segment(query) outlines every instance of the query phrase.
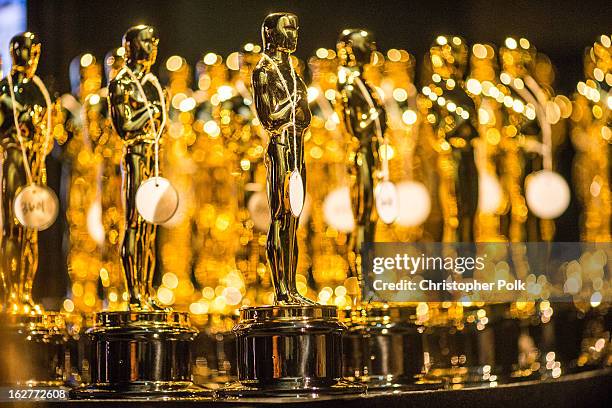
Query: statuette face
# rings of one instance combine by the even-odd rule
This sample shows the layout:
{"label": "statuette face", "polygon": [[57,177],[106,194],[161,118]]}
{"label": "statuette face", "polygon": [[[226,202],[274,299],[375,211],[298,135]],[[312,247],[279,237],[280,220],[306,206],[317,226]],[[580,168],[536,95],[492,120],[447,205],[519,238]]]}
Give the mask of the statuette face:
{"label": "statuette face", "polygon": [[140,64],[148,71],[155,62],[156,61],[159,39],[155,28],[151,26],[141,25],[130,28],[125,34],[123,40],[123,47],[125,50],[125,59],[132,64]]}
{"label": "statuette face", "polygon": [[10,52],[13,64],[12,67],[12,72],[20,72],[25,74],[27,78],[32,78],[35,74],[39,61],[41,50],[41,44],[36,35],[30,32],[26,32],[22,34],[14,37],[11,41],[10,48]]}
{"label": "statuette face", "polygon": [[430,49],[430,55],[431,65],[433,72],[439,75],[443,78],[460,77],[464,76],[468,60],[468,48],[466,42],[463,38],[456,36],[438,36]]}
{"label": "statuette face", "polygon": [[106,78],[108,82],[112,81],[116,76],[123,66],[125,62],[125,47],[119,47],[113,49],[106,54],[104,61],[104,69]]}
{"label": "statuette face", "polygon": [[372,33],[362,29],[344,29],[337,43],[337,54],[342,66],[352,67],[371,63],[372,55],[376,50],[375,40]]}
{"label": "statuette face", "polygon": [[267,45],[279,51],[287,53],[291,53],[296,52],[298,35],[298,19],[296,15],[291,13],[271,13],[265,19],[262,28],[262,35],[265,48],[267,43]]}
{"label": "statuette face", "polygon": [[529,208],[537,216],[543,219],[553,219],[562,215],[569,206],[571,193],[568,185],[564,178],[557,173],[547,170],[541,170],[527,176],[525,182],[525,195]]}
{"label": "statuette face", "polygon": [[522,38],[517,41],[515,38],[510,37],[505,40],[504,46],[500,48],[499,53],[502,69],[513,77],[523,77],[532,73],[535,65],[537,51],[526,39]]}

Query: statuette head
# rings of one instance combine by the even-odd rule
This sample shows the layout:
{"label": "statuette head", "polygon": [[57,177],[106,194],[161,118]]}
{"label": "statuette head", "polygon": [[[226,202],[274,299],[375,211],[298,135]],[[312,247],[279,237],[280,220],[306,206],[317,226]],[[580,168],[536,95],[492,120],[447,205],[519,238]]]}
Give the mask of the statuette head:
{"label": "statuette head", "polygon": [[371,32],[363,29],[344,29],[341,33],[337,42],[337,54],[341,65],[349,67],[358,66],[362,66],[371,62],[372,55],[376,50],[376,44],[374,36]]}
{"label": "statuette head", "polygon": [[468,49],[467,42],[462,37],[449,35],[439,35],[430,48],[430,60],[433,73],[437,74],[442,78],[447,79],[452,78],[456,79],[464,76],[466,70],[468,59]]}
{"label": "statuette head", "polygon": [[104,61],[104,68],[106,77],[108,82],[114,79],[117,74],[121,69],[125,63],[125,48],[120,47],[110,50],[106,55]]}
{"label": "statuette head", "polygon": [[262,36],[263,46],[266,53],[277,51],[292,53],[296,51],[298,34],[298,19],[295,14],[283,12],[269,14],[265,19],[262,26]]}
{"label": "statuette head", "polygon": [[123,46],[126,52],[125,57],[128,66],[133,67],[137,65],[143,65],[144,71],[148,71],[155,62],[157,54],[159,39],[157,31],[154,27],[147,25],[140,25],[129,28],[123,38]]}
{"label": "statuette head", "polygon": [[585,70],[586,75],[589,79],[593,79],[601,83],[608,82],[608,78],[612,73],[612,36],[608,35],[600,35],[597,39],[587,53],[585,60]]}
{"label": "statuette head", "polygon": [[516,39],[512,37],[508,37],[504,42],[504,46],[500,48],[499,52],[501,61],[502,69],[513,77],[520,77],[529,75],[534,71],[537,52],[527,39],[524,38]]}
{"label": "statuette head", "polygon": [[83,99],[88,95],[98,91],[101,86],[101,67],[96,58],[90,53],[85,53],[75,57],[71,62],[69,68],[69,75],[72,93]]}
{"label": "statuette head", "polygon": [[10,52],[13,64],[12,68],[12,72],[23,72],[26,76],[30,78],[34,76],[38,65],[41,49],[41,44],[38,36],[31,32],[24,32],[13,37],[10,42]]}

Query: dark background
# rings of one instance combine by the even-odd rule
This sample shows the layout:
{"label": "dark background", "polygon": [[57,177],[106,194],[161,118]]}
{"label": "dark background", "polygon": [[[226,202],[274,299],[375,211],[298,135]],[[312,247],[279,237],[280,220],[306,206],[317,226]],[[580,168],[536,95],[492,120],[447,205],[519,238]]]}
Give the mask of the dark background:
{"label": "dark background", "polygon": [[130,26],[142,23],[156,25],[161,37],[159,53],[160,61],[174,54],[182,55],[192,63],[206,52],[213,51],[225,55],[236,50],[245,42],[260,42],[260,25],[266,14],[273,11],[290,11],[299,15],[300,37],[297,54],[304,59],[320,47],[333,47],[338,33],[346,27],[366,27],[376,34],[380,49],[405,48],[420,59],[436,35],[442,33],[460,34],[470,42],[493,42],[499,44],[509,35],[524,36],[541,51],[549,55],[559,70],[558,83],[560,90],[571,91],[582,74],[582,51],[600,34],[612,31],[610,1],[492,0],[459,1],[305,0],[300,1],[242,0],[195,1],[191,0],[103,0],[29,0],[28,5],[28,28],[40,35],[43,41],[43,56],[40,69],[43,75],[54,75],[59,91],[68,91],[68,63],[77,54],[87,51],[101,57],[109,50],[120,45],[122,35]]}
{"label": "dark background", "polygon": [[[610,1],[490,1],[426,1],[304,0],[300,1],[242,0],[209,1],[109,0],[29,0],[28,5],[28,29],[39,34],[44,44],[39,72],[53,92],[61,93],[69,91],[68,66],[71,59],[86,50],[101,58],[111,49],[120,45],[122,35],[130,26],[142,23],[156,25],[160,34],[159,62],[178,53],[192,63],[207,52],[213,51],[225,55],[237,50],[245,42],[260,42],[260,25],[266,14],[273,11],[291,11],[298,15],[300,24],[299,57],[306,58],[320,47],[333,48],[339,31],[348,27],[364,27],[375,32],[380,49],[405,48],[420,60],[435,36],[441,33],[460,34],[470,42],[490,42],[501,44],[508,35],[524,36],[541,51],[547,54],[557,68],[557,90],[570,95],[582,76],[582,52],[599,34],[612,32]],[[61,224],[41,234],[41,272],[37,276],[38,294],[57,298],[65,294],[67,275],[61,253]],[[559,241],[578,241],[578,210],[574,205],[557,221]],[[572,155],[571,146],[560,160],[560,169],[568,179]],[[57,164],[49,163],[50,185],[57,187]]]}

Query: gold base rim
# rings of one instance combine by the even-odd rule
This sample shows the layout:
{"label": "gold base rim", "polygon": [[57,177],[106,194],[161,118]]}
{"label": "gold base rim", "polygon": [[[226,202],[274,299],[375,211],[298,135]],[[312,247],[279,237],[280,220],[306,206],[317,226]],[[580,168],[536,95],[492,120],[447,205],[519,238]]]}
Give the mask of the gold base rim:
{"label": "gold base rim", "polygon": [[250,323],[263,322],[284,321],[307,320],[329,320],[338,321],[337,309],[335,306],[314,304],[316,305],[283,305],[265,306],[247,307],[240,309],[240,316],[239,323]]}
{"label": "gold base rim", "polygon": [[92,330],[105,330],[110,328],[127,327],[154,326],[165,326],[175,328],[186,328],[195,330],[191,324],[189,313],[185,312],[169,311],[103,311],[95,314]]}

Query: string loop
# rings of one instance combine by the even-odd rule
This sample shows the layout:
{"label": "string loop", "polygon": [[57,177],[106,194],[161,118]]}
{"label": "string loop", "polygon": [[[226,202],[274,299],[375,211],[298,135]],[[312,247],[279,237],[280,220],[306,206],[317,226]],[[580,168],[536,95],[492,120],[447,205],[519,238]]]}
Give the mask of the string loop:
{"label": "string loop", "polygon": [[[162,87],[157,78],[151,73],[146,74],[142,79],[142,82],[138,79],[132,70],[126,65],[124,67],[131,79],[135,82],[139,92],[142,96],[148,114],[151,127],[155,135],[154,144],[155,179],[159,179],[159,141],[163,133],[167,120],[166,102]],[[146,96],[142,85],[150,81],[154,85],[160,97],[161,107],[162,121],[158,130],[155,124],[151,105],[152,105]]]}
{"label": "string loop", "polygon": [[384,151],[385,152],[382,158],[382,175],[383,181],[389,181],[389,166],[388,162],[389,150],[389,146],[388,137],[383,132],[382,127],[376,106],[370,94],[362,80],[357,76],[351,76],[359,88],[370,108],[370,114],[374,116],[377,134],[378,139],[383,141]]}
{"label": "string loop", "polygon": [[[11,72],[7,75],[7,79],[12,106],[13,118],[16,130],[17,137],[21,150],[27,181],[29,185],[34,184],[31,168],[28,158],[25,144],[19,123],[19,116],[17,110],[17,103],[14,90],[14,85]],[[38,87],[42,94],[45,101],[47,118],[46,135],[43,144],[43,156],[46,156],[49,144],[52,134],[51,126],[52,126],[51,110],[52,102],[48,90],[40,78],[35,75],[32,79],[33,83]]]}

